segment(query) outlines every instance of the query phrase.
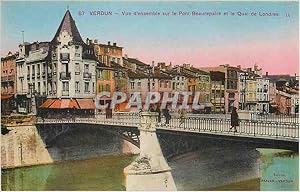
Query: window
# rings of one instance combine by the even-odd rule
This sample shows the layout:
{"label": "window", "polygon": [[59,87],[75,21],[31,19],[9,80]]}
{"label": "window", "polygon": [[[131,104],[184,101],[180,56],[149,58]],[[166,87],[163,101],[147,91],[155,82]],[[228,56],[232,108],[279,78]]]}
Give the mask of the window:
{"label": "window", "polygon": [[134,82],[131,82],[131,89],[134,89]]}
{"label": "window", "polygon": [[63,91],[69,91],[69,82],[62,82],[63,84]]}
{"label": "window", "polygon": [[75,92],[80,92],[79,85],[79,81],[76,81],[75,84]]}
{"label": "window", "polygon": [[38,64],[37,67],[37,73],[40,73],[40,64]]}
{"label": "window", "polygon": [[88,73],[89,71],[89,66],[90,65],[86,64],[84,66],[84,73]]}
{"label": "window", "polygon": [[141,88],[141,82],[138,82],[137,84],[138,88]]}
{"label": "window", "polygon": [[38,82],[38,86],[37,90],[40,94],[40,82]]}
{"label": "window", "polygon": [[80,72],[80,67],[79,63],[75,63],[75,72]]}
{"label": "window", "polygon": [[32,65],[32,74],[34,77],[35,73],[35,67],[36,66]]}
{"label": "window", "polygon": [[92,87],[92,91],[94,94],[95,90],[95,83],[93,81]]}
{"label": "window", "polygon": [[79,48],[78,44],[77,46],[76,44],[75,49],[78,50]]}
{"label": "window", "polygon": [[43,63],[43,71],[41,72],[45,73],[46,71],[46,65],[47,64]]}
{"label": "window", "polygon": [[105,86],[105,91],[109,91],[108,92],[110,91],[110,87],[107,83]]}
{"label": "window", "polygon": [[43,82],[43,88],[45,92],[46,90],[46,81]]}
{"label": "window", "polygon": [[84,91],[84,92],[88,93],[86,92],[89,92],[89,82],[85,82]]}

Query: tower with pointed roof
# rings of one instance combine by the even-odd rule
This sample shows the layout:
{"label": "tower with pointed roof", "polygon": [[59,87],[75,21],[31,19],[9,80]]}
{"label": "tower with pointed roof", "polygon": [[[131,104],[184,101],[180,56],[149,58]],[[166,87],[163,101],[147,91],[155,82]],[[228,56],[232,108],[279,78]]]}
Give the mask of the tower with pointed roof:
{"label": "tower with pointed roof", "polygon": [[48,97],[57,98],[93,98],[95,94],[95,76],[96,70],[95,70],[97,62],[95,57],[94,50],[92,46],[88,45],[83,41],[78,29],[72,16],[69,10],[67,10],[51,42],[51,63],[48,68],[48,73],[51,72],[53,76],[49,79],[48,84],[49,93]]}

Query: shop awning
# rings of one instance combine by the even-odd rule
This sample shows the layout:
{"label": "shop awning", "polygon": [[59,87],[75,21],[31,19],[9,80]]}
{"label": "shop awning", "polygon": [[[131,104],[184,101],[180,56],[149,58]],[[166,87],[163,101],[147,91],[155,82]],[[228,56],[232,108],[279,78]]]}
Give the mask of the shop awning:
{"label": "shop awning", "polygon": [[61,107],[61,100],[57,99],[56,99],[53,104],[49,106],[49,108],[54,109],[60,109]]}
{"label": "shop awning", "polygon": [[14,95],[1,95],[1,100],[8,99],[12,97]]}
{"label": "shop awning", "polygon": [[80,108],[77,101],[74,99],[72,100],[70,100],[69,104],[69,108],[75,109],[79,109]]}
{"label": "shop awning", "polygon": [[95,109],[95,105],[93,99],[77,99],[77,101],[79,105],[80,109]]}
{"label": "shop awning", "polygon": [[52,99],[48,99],[39,107],[42,108],[47,108],[56,100]]}
{"label": "shop awning", "polygon": [[59,109],[78,109],[80,108],[76,100],[77,99],[48,99],[39,107],[42,108]]}

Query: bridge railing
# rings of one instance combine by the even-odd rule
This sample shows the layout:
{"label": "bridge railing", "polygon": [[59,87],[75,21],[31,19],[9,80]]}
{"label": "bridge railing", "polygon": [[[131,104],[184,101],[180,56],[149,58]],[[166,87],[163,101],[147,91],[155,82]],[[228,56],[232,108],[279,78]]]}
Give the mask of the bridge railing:
{"label": "bridge railing", "polygon": [[[182,118],[177,114],[177,115],[172,114],[171,121],[170,119],[169,125],[164,125],[166,121],[162,115],[161,120],[161,124],[157,124],[157,129],[179,130],[181,131],[192,132],[222,134],[235,134],[254,137],[268,137],[282,139],[290,139],[294,140],[299,138],[299,124],[291,122],[269,121],[265,121],[264,119],[250,120],[241,120],[237,129],[237,133],[233,133],[233,130],[230,130],[230,118],[227,116],[220,116],[213,118],[213,116],[206,117],[204,116],[191,116],[187,115],[186,117]],[[101,113],[97,114],[93,117],[59,118],[61,119],[43,119],[37,118],[37,123],[86,123],[108,125],[112,125],[132,127],[139,127],[141,122],[141,117],[139,113],[132,113],[121,112],[109,114]]]}
{"label": "bridge railing", "polygon": [[[299,123],[281,122],[276,122],[259,120],[253,121],[255,120],[241,120],[237,129],[237,134],[255,137],[256,136],[268,137],[277,138],[288,138],[295,139],[299,138]],[[230,119],[224,118],[215,118],[191,117],[181,118],[176,116],[171,118],[168,125],[165,124],[166,120],[163,116],[160,122],[162,123],[157,126],[163,129],[171,129],[185,131],[201,132],[216,133],[228,133],[232,134],[234,130],[230,130],[231,126],[231,122]]]}

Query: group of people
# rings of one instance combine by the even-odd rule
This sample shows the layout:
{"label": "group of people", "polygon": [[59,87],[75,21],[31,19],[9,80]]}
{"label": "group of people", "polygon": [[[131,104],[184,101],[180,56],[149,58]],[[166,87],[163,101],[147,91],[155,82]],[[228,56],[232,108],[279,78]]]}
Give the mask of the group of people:
{"label": "group of people", "polygon": [[[157,112],[158,114],[157,122],[160,124],[161,124],[161,115],[162,113],[165,118],[165,125],[169,125],[169,123],[171,119],[171,115],[169,110],[167,107],[161,110],[160,106],[158,104],[156,107],[152,106],[150,106],[150,111],[153,112]],[[239,126],[239,117],[237,112],[237,108],[235,107],[233,107],[233,109],[231,113],[231,125],[230,130],[234,129],[232,130],[235,132],[237,132],[237,128],[235,127]],[[183,109],[182,108],[179,112],[180,117],[179,122],[179,126],[180,128],[183,124],[184,125],[186,117],[186,111]]]}
{"label": "group of people", "polygon": [[153,112],[157,112],[158,114],[157,121],[160,125],[161,121],[161,112],[165,118],[166,122],[165,121],[166,126],[167,124],[168,126],[171,119],[171,115],[169,109],[167,107],[161,110],[159,105],[157,105],[154,109],[154,106],[150,106],[150,111]]}

